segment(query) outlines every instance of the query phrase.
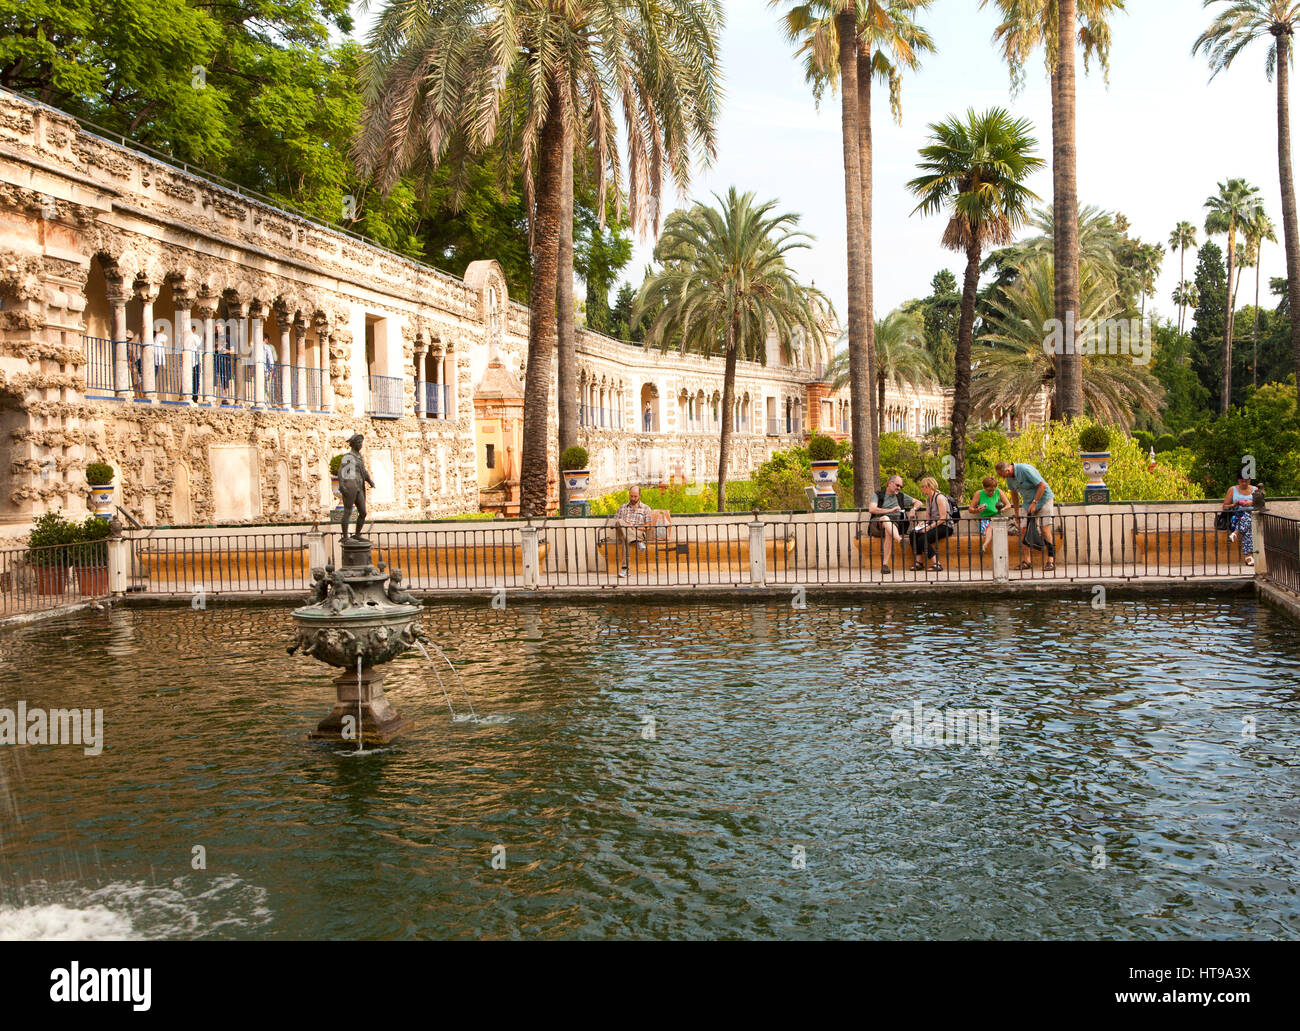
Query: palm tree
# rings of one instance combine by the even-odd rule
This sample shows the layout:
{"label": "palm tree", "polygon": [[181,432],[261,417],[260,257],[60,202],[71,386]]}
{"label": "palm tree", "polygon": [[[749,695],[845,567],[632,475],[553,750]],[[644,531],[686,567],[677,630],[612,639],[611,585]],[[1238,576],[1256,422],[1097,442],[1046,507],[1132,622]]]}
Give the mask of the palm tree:
{"label": "palm tree", "polygon": [[1163,260],[1163,247],[1158,244],[1139,244],[1137,249],[1135,269],[1139,281],[1140,297],[1140,321],[1145,322],[1145,298],[1154,288]]}
{"label": "palm tree", "polygon": [[1234,280],[1237,232],[1262,209],[1258,190],[1243,179],[1237,178],[1218,184],[1218,193],[1209,197],[1205,203],[1208,212],[1205,225],[1207,235],[1227,235],[1227,284],[1228,292],[1223,339],[1223,364],[1221,413],[1226,413],[1230,404],[1232,370],[1231,366],[1236,294]]}
{"label": "palm tree", "polygon": [[[1119,252],[1125,238],[1116,223],[1114,215],[1093,205],[1083,205],[1078,212],[1077,238],[1081,263],[1086,262],[1097,272],[1104,273],[1117,282],[1120,270]],[[1033,211],[1027,227],[1037,231],[1037,235],[1011,245],[1005,252],[1017,266],[1037,257],[1053,257],[1056,239],[1054,213],[1051,207],[1040,207]]]}
{"label": "palm tree", "polygon": [[[1016,280],[998,297],[990,301],[971,387],[971,405],[976,411],[987,408],[1027,409],[1045,388],[1050,388],[1055,370],[1042,344],[1043,327],[1054,318],[1053,274],[1050,259],[1039,255],[1020,266]],[[1158,417],[1163,390],[1150,371],[1119,355],[1101,353],[1086,331],[1083,342],[1082,383],[1086,412],[1104,422],[1130,427],[1139,407]],[[1080,267],[1080,326],[1094,326],[1104,320],[1122,316],[1116,285],[1108,275],[1084,262]]]}
{"label": "palm tree", "polygon": [[[1288,306],[1291,313],[1300,312],[1300,230],[1298,226],[1291,152],[1289,116],[1289,78],[1292,56],[1292,38],[1300,18],[1300,0],[1205,0],[1206,8],[1217,2],[1226,5],[1197,39],[1193,47],[1193,54],[1203,50],[1211,67],[1211,79],[1230,65],[1240,52],[1253,42],[1271,37],[1265,63],[1266,74],[1271,80],[1276,75],[1279,170],[1287,273]],[[1300,318],[1291,317],[1292,348],[1296,372],[1297,396],[1300,400]]]}
{"label": "palm tree", "polygon": [[[1196,228],[1192,223],[1185,221],[1180,221],[1171,233],[1168,241],[1171,251],[1178,250],[1180,259],[1179,274],[1179,284],[1185,284],[1185,249],[1196,246]],[[1183,333],[1185,305],[1179,302],[1179,308],[1178,333]]]}
{"label": "palm tree", "polygon": [[1260,254],[1264,241],[1277,243],[1276,228],[1272,220],[1261,206],[1256,209],[1243,227],[1243,235],[1247,246],[1243,264],[1253,266],[1255,270],[1255,294],[1252,333],[1252,386],[1258,386],[1257,375],[1260,278]]}
{"label": "palm tree", "polygon": [[[878,478],[878,419],[870,384],[877,376],[875,351],[872,248],[873,156],[871,117],[871,90],[873,77],[888,83],[893,117],[901,122],[901,79],[903,71],[919,68],[920,54],[934,50],[930,35],[914,20],[917,12],[929,6],[931,0],[798,0],[784,15],[781,23],[788,39],[799,44],[796,54],[804,59],[805,73],[819,102],[827,86],[834,90],[838,79],[841,94],[848,243],[849,293],[848,327],[852,432],[855,470],[870,469],[870,475],[855,474],[855,505],[863,507]],[[786,0],[768,0],[775,7]]]}
{"label": "palm tree", "polygon": [[[1078,210],[1075,123],[1075,45],[1082,46],[1086,71],[1090,57],[1096,57],[1107,74],[1110,42],[1109,15],[1124,8],[1122,0],[995,0],[1003,19],[993,37],[1000,42],[1012,76],[1013,88],[1024,83],[1024,65],[1034,50],[1043,46],[1052,96],[1052,159],[1054,223],[1055,317],[1063,325],[1077,324],[1079,257],[1076,220],[1069,216]],[[1073,418],[1082,413],[1081,358],[1070,340],[1055,362],[1057,374],[1053,417]],[[990,0],[981,0],[982,8]]]}
{"label": "palm tree", "polygon": [[1031,202],[1039,199],[1024,183],[1044,162],[1031,152],[1036,145],[1028,119],[1014,119],[1005,109],[993,108],[981,114],[969,109],[964,119],[955,116],[929,126],[932,143],[920,150],[922,175],[908,182],[908,187],[920,200],[913,213],[932,214],[947,208],[951,213],[941,242],[948,248],[967,254],[955,360],[956,372],[952,419],[952,453],[956,467],[953,482],[959,498],[964,487],[967,421],[969,414],[972,339],[981,253],[986,246],[1008,244],[1019,226],[1027,219]]}
{"label": "palm tree", "polygon": [[445,164],[463,171],[466,157],[498,146],[509,169],[522,159],[529,224],[532,276],[521,471],[521,515],[543,514],[546,510],[549,399],[556,346],[560,238],[568,188],[565,154],[591,152],[601,211],[610,187],[621,201],[623,185],[618,126],[626,134],[629,219],[639,232],[658,225],[659,197],[667,174],[683,189],[689,181],[692,148],[712,157],[720,89],[718,41],[722,19],[721,0],[642,0],[633,6],[616,0],[569,0],[564,4],[539,4],[532,0],[391,0],[372,27],[360,73],[363,110],[353,152],[360,171],[388,190],[404,175]]}
{"label": "palm tree", "polygon": [[724,511],[735,375],[738,356],[758,354],[772,332],[788,359],[796,339],[820,349],[825,347],[825,326],[831,313],[828,300],[817,288],[801,285],[785,259],[790,251],[808,247],[812,238],[797,229],[799,217],[791,213],[774,214],[775,200],[757,204],[752,193],[741,194],[732,186],[725,198],[715,195],[716,206],[698,204],[669,216],[654,254],[661,267],[647,276],[634,305],[634,318],[654,313],[646,333],[646,344],[711,355],[719,348],[724,350],[725,364],[718,476],[718,511]]}
{"label": "palm tree", "polygon": [[[917,389],[937,382],[937,376],[929,352],[924,349],[924,326],[921,314],[918,310],[906,311],[900,308],[891,312],[883,319],[876,321],[874,336],[876,349],[877,435],[884,433],[884,411],[887,385],[892,384],[897,388],[908,386]],[[835,357],[827,367],[825,377],[833,390],[842,389],[849,379],[847,351],[838,349],[841,336]]]}
{"label": "palm tree", "polygon": [[1199,293],[1193,281],[1187,280],[1182,280],[1179,286],[1175,288],[1172,294],[1172,299],[1175,304],[1180,306],[1180,310],[1184,310],[1189,307],[1194,308],[1199,304]]}

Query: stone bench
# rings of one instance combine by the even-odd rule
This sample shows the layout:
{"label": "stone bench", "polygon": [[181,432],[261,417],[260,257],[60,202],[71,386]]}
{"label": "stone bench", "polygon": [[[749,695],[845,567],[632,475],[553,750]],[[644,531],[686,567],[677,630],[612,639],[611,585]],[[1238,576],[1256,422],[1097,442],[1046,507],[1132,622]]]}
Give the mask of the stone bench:
{"label": "stone bench", "polygon": [[1245,566],[1239,541],[1229,541],[1229,531],[1217,531],[1211,528],[1199,529],[1139,530],[1134,531],[1134,550],[1136,561],[1140,564],[1168,566]]}
{"label": "stone bench", "polygon": [[141,570],[146,577],[172,582],[211,585],[227,581],[270,581],[297,580],[305,586],[309,580],[307,547],[272,547],[214,551],[141,549],[137,554]]}
{"label": "stone bench", "polygon": [[[936,543],[935,548],[940,563],[947,569],[992,570],[992,545],[987,552],[981,553],[982,538],[978,531],[978,521],[964,519],[953,534]],[[878,568],[882,563],[885,539],[868,536],[864,523],[861,533],[854,541],[865,568]],[[916,559],[905,537],[902,542],[891,544],[888,562],[893,569],[910,568]],[[1020,537],[1010,536],[1008,540],[1008,556],[1011,570],[1017,568],[1021,561]],[[1057,565],[1064,565],[1064,538],[1059,526],[1053,526]],[[1041,549],[1025,548],[1025,560],[1033,560],[1036,567],[1046,558]]]}
{"label": "stone bench", "polygon": [[[507,576],[522,576],[524,571],[522,544],[450,544],[373,546],[374,563],[385,562],[388,570],[400,569],[407,584],[417,579],[433,577],[451,577],[470,574],[481,576],[496,574]],[[547,552],[547,542],[538,539],[538,565],[544,568]]]}
{"label": "stone bench", "polygon": [[[749,530],[742,524],[738,524],[742,535],[737,538],[715,539],[694,539],[672,535],[662,540],[647,539],[644,553],[629,541],[629,570],[683,568],[748,569],[750,559]],[[782,540],[767,538],[764,543],[765,557],[769,570],[777,560],[786,561],[795,551],[795,538]],[[612,531],[598,541],[598,553],[604,560],[606,567],[612,569],[619,567],[622,561],[621,548]]]}

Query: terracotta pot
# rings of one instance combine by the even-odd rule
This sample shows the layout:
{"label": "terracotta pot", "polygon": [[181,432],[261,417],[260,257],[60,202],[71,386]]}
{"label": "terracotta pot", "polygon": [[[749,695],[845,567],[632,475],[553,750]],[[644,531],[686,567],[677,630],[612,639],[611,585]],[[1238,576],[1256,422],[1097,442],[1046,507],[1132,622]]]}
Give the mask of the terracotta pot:
{"label": "terracotta pot", "polygon": [[39,565],[35,567],[37,578],[37,592],[41,595],[62,595],[67,588],[68,568],[63,565]]}
{"label": "terracotta pot", "polygon": [[101,596],[109,594],[108,579],[108,565],[75,566],[75,570],[79,593],[84,596]]}

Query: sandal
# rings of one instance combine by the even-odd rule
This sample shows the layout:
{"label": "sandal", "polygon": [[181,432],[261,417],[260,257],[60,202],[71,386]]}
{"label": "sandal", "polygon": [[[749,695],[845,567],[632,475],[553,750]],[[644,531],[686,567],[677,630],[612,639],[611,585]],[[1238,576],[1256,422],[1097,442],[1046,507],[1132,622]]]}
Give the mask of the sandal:
{"label": "sandal", "polygon": [[929,568],[930,571],[943,571],[943,568],[941,564],[936,562],[931,566]]}
{"label": "sandal", "polygon": [[1043,566],[1043,571],[1054,571],[1055,568],[1054,561],[1050,561]]}
{"label": "sandal", "polygon": [[1244,559],[1244,563],[1248,566],[1254,566],[1254,561],[1253,556],[1248,556]]}
{"label": "sandal", "polygon": [[912,571],[924,571],[925,567],[923,563],[916,563],[911,567]]}
{"label": "sandal", "polygon": [[1031,561],[1023,561],[1018,567],[1019,570],[1032,570],[1033,567]]}

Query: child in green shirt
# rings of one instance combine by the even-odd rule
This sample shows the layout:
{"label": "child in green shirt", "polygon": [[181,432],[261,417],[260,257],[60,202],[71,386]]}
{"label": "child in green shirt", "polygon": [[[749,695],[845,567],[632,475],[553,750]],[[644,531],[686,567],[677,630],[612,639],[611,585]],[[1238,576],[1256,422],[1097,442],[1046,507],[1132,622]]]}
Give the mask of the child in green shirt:
{"label": "child in green shirt", "polygon": [[983,489],[976,493],[969,507],[969,512],[980,515],[979,528],[982,538],[981,554],[986,553],[991,542],[991,528],[992,518],[1009,506],[1009,500],[997,484],[996,477],[988,476],[982,480]]}

